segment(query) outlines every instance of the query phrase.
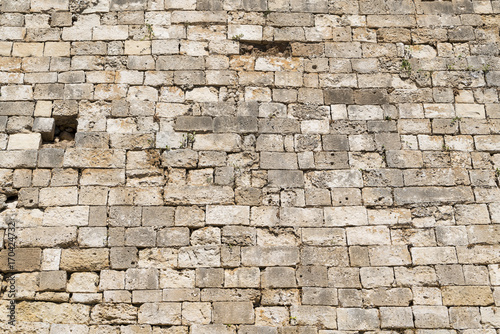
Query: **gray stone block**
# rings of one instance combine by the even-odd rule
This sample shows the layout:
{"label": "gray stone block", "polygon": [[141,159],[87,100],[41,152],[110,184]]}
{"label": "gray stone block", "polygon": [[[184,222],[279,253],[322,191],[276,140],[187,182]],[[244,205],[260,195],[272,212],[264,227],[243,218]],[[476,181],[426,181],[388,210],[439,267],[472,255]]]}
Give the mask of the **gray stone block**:
{"label": "gray stone block", "polygon": [[110,263],[112,269],[126,269],[137,266],[138,257],[137,252],[137,247],[110,247]]}

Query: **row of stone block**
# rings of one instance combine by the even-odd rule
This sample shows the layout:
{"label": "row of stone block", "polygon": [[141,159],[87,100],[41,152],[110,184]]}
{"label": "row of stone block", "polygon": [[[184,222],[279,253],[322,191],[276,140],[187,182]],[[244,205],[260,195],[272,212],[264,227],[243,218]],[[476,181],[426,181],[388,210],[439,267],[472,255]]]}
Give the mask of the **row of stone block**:
{"label": "row of stone block", "polygon": [[239,10],[268,12],[266,11],[287,12],[317,13],[354,14],[404,14],[425,13],[434,14],[438,12],[449,14],[488,14],[500,12],[500,4],[496,0],[476,1],[467,0],[456,2],[437,3],[433,2],[415,2],[408,0],[400,2],[390,0],[378,1],[341,1],[330,5],[327,0],[317,0],[304,2],[296,0],[281,1],[277,0],[265,0],[253,1],[245,0],[236,2],[225,0],[170,0],[149,2],[144,0],[129,2],[114,0],[102,0],[95,3],[85,3],[77,6],[66,0],[54,0],[47,2],[40,0],[24,0],[2,5],[2,10],[8,12],[33,12],[53,10],[71,10],[86,13],[116,11],[147,10],[169,10],[176,9],[206,11]]}
{"label": "row of stone block", "polygon": [[[447,332],[446,328],[477,328],[477,333],[497,333],[481,327],[497,327],[499,321],[496,307],[464,307],[428,306],[396,307],[383,307],[379,309],[341,308],[327,306],[293,305],[289,307],[254,307],[251,302],[229,302],[197,303],[186,302],[182,303],[145,303],[138,307],[123,303],[113,304],[109,303],[92,306],[82,304],[35,302],[22,302],[17,306],[21,312],[20,321],[31,321],[36,318],[36,310],[47,316],[42,320],[56,324],[70,322],[78,325],[53,325],[56,329],[71,330],[76,333],[88,333],[88,324],[94,323],[121,324],[143,324],[143,333],[151,333],[144,324],[155,325],[193,325],[190,332],[203,334],[222,333],[236,333],[237,325],[256,325],[254,326],[239,326],[239,333],[278,333],[275,327],[286,328],[292,324],[302,333],[317,333],[319,327],[319,333],[330,333],[320,329],[339,330],[339,333],[349,333],[343,331],[379,331],[381,327],[386,329],[397,328],[443,329],[443,333],[456,333],[452,330]],[[62,307],[67,308],[63,318],[56,318],[62,311]],[[284,333],[296,333],[291,326]],[[188,333],[179,327],[179,331],[167,333]],[[416,333],[427,333],[428,331],[419,331]],[[300,326],[315,326],[305,328]]]}
{"label": "row of stone block", "polygon": [[[500,241],[498,235],[499,229],[494,225],[473,225],[469,226],[437,226],[435,232],[430,226],[426,229],[418,228],[395,229],[384,226],[365,226],[341,228],[316,227],[308,226],[298,230],[296,235],[287,230],[282,228],[283,236],[275,237],[268,229],[244,226],[207,227],[190,231],[188,227],[170,227],[166,228],[150,227],[131,227],[127,228],[111,227],[51,227],[19,228],[17,235],[18,239],[16,243],[17,247],[64,247],[70,245],[77,245],[82,248],[93,247],[121,246],[142,248],[149,247],[180,247],[208,245],[269,246],[275,241],[282,241],[290,245],[337,246],[353,246],[402,245],[406,239],[411,239],[414,246],[422,247],[453,246],[494,245]],[[442,253],[449,252],[447,258],[456,259],[453,255],[453,250],[449,248],[442,248]],[[414,251],[414,257],[420,257],[420,253]],[[284,224],[279,227],[289,226]],[[331,236],[331,240],[325,239]]]}
{"label": "row of stone block", "polygon": [[[243,247],[227,246],[208,245],[183,247],[179,249],[167,248],[152,248],[141,252],[144,257],[148,253],[156,258],[145,261],[163,261],[168,260],[171,265],[177,268],[189,268],[231,266],[257,266],[261,267],[280,266],[293,266],[297,265],[329,267],[334,266],[344,267],[349,265],[349,255],[353,256],[353,261],[366,261],[366,265],[377,266],[394,266],[456,264],[494,264],[498,262],[498,244],[488,245],[425,247],[412,247],[409,252],[407,245],[397,245],[369,246],[368,247],[350,246],[348,255],[348,248],[339,246],[333,247],[295,246],[247,246]],[[18,259],[24,259],[11,270],[7,265],[7,250],[2,250],[1,255],[1,264],[4,271],[14,272],[33,271],[41,270],[41,262],[45,262],[44,267],[48,266],[67,271],[93,271],[107,269],[125,269],[135,266],[137,259],[137,247],[113,247],[112,248],[46,249],[43,253],[44,261],[42,261],[42,251],[38,248],[20,248],[16,250]],[[163,254],[158,251],[164,250]]]}

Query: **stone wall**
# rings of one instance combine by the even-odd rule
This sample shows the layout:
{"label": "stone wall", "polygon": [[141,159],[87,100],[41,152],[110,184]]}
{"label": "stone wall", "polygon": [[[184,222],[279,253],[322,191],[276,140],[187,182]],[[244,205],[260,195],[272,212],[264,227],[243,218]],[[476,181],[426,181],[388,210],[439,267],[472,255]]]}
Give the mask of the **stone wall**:
{"label": "stone wall", "polygon": [[[359,333],[410,334],[500,334],[500,66],[499,49],[500,1],[340,0],[0,0],[0,274],[3,280],[0,319],[0,333],[153,334],[355,334]],[[15,326],[8,325],[11,287],[16,288]]]}

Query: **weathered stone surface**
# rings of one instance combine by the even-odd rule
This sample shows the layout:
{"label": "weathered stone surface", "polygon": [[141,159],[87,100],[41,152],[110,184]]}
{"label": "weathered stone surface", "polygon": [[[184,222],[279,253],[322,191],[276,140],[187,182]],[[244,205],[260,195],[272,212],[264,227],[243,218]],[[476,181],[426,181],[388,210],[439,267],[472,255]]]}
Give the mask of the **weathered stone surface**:
{"label": "weathered stone surface", "polygon": [[467,306],[478,305],[485,306],[493,303],[493,298],[491,288],[486,286],[464,286],[460,287],[452,286],[448,286],[442,288],[443,300],[443,305],[463,306]]}
{"label": "weathered stone surface", "polygon": [[500,132],[498,24],[500,1],[311,0],[3,0],[0,7],[0,269],[3,282],[1,308],[8,309],[15,278],[17,327],[8,324],[8,312],[1,313],[0,332],[98,334],[212,334],[216,333],[305,334],[403,333],[422,334],[495,334],[500,325],[500,208],[499,204]]}
{"label": "weathered stone surface", "polygon": [[164,189],[164,199],[167,204],[189,204],[193,205],[218,204],[233,204],[234,196],[233,190],[229,187],[221,186],[185,186],[167,185]]}
{"label": "weathered stone surface", "polygon": [[63,270],[73,271],[98,270],[107,269],[109,266],[109,249],[92,248],[87,249],[62,249],[60,267]]}
{"label": "weathered stone surface", "polygon": [[[15,257],[9,254],[9,249],[3,249],[0,253],[0,267],[2,271],[9,272],[38,271],[40,270],[42,253],[40,248],[20,248],[15,250]],[[11,268],[12,260],[9,263],[9,257],[15,259],[15,264]]]}
{"label": "weathered stone surface", "polygon": [[19,321],[28,322],[42,322],[46,321],[52,323],[68,323],[85,324],[89,323],[90,306],[86,305],[78,304],[61,303],[35,302],[24,301],[19,303],[16,308],[19,313]]}
{"label": "weathered stone surface", "polygon": [[368,310],[352,308],[353,309],[348,309],[338,308],[337,313],[338,328],[342,330],[370,330],[377,329],[380,325],[379,315],[377,310]]}
{"label": "weathered stone surface", "polygon": [[138,322],[141,323],[157,325],[181,325],[181,303],[146,303],[141,305],[138,311]]}
{"label": "weathered stone surface", "polygon": [[299,253],[298,248],[294,247],[288,247],[285,246],[281,247],[246,247],[242,248],[241,252],[242,264],[248,266],[279,266],[294,265],[298,263],[299,259]]}
{"label": "weathered stone surface", "polygon": [[92,309],[90,315],[92,322],[96,323],[107,324],[131,324],[137,322],[137,308],[131,305],[120,303],[113,304],[109,303],[104,303],[96,305]]}
{"label": "weathered stone surface", "polygon": [[473,195],[471,189],[467,187],[456,187],[452,188],[436,187],[412,187],[410,188],[405,188],[395,189],[395,203],[399,205],[417,203],[435,203],[464,202],[473,200]]}
{"label": "weathered stone surface", "polygon": [[234,324],[252,324],[254,321],[254,315],[253,306],[251,302],[213,302],[213,323]]}
{"label": "weathered stone surface", "polygon": [[17,234],[18,240],[17,245],[20,247],[67,247],[76,244],[77,231],[77,227],[38,227],[36,228],[32,228],[18,229]]}

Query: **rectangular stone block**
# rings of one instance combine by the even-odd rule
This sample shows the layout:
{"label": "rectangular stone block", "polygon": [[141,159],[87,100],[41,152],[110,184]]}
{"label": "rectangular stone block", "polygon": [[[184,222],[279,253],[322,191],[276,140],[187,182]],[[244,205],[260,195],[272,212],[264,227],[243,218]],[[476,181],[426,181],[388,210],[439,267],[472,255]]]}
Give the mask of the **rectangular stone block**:
{"label": "rectangular stone block", "polygon": [[76,205],[78,197],[78,191],[77,187],[52,187],[48,188],[41,188],[39,196],[39,202],[40,206],[61,206]]}
{"label": "rectangular stone block", "polygon": [[370,226],[366,227],[364,226],[362,227],[350,227],[346,228],[347,237],[347,241],[348,245],[387,245],[391,244],[390,232],[388,228],[384,226]]}
{"label": "rectangular stone block", "polygon": [[376,330],[380,327],[380,323],[378,310],[374,309],[343,308],[339,308],[337,311],[337,316],[338,328],[341,330]]}
{"label": "rectangular stone block", "polygon": [[186,247],[180,248],[178,258],[178,264],[180,268],[212,267],[220,267],[220,251],[219,247],[215,246],[193,246],[191,247]]}
{"label": "rectangular stone block", "polygon": [[181,303],[169,303],[163,302],[161,303],[145,303],[141,305],[138,311],[138,324],[164,325],[181,325]]}
{"label": "rectangular stone block", "polygon": [[314,247],[308,246],[302,248],[301,253],[301,261],[302,265],[318,265],[331,267],[332,266],[348,266],[349,260],[346,247]]}
{"label": "rectangular stone block", "polygon": [[411,264],[411,260],[410,253],[406,245],[395,245],[391,246],[377,246],[369,248],[369,252],[370,264],[373,266],[398,266],[407,265]]}
{"label": "rectangular stone block", "polygon": [[457,255],[454,247],[412,247],[411,250],[413,261],[414,264],[418,265],[441,264],[448,264],[457,263]]}
{"label": "rectangular stone block", "polygon": [[97,149],[86,149],[70,148],[65,151],[63,167],[88,168],[125,168],[125,158],[126,160],[125,150]]}
{"label": "rectangular stone block", "polygon": [[494,303],[493,296],[491,287],[487,286],[446,286],[442,288],[443,304],[449,306],[486,306]]}
{"label": "rectangular stone block", "polygon": [[414,187],[398,188],[394,189],[394,197],[396,205],[426,203],[453,203],[470,202],[474,201],[474,196],[470,187],[459,186],[454,188],[444,187]]}
{"label": "rectangular stone block", "polygon": [[241,250],[241,261],[244,266],[255,266],[259,267],[270,266],[291,266],[296,265],[299,261],[299,251],[297,247],[287,246],[264,247],[254,246],[252,247],[243,247]]}
{"label": "rectangular stone block", "polygon": [[17,238],[17,247],[42,247],[46,248],[53,247],[67,247],[76,244],[77,231],[77,227],[38,227],[34,228],[24,228],[16,230]]}
{"label": "rectangular stone block", "polygon": [[156,65],[156,69],[159,70],[203,70],[205,66],[203,57],[195,57],[180,55],[174,55],[170,56],[159,56]]}
{"label": "rectangular stone block", "polygon": [[335,307],[325,306],[316,306],[296,305],[292,305],[290,309],[291,318],[295,318],[296,324],[299,326],[320,326],[329,329],[337,329],[337,316]]}
{"label": "rectangular stone block", "polygon": [[155,206],[150,207],[143,207],[142,216],[142,225],[145,226],[174,226],[174,218],[175,210],[173,207]]}
{"label": "rectangular stone block", "polygon": [[89,219],[89,206],[69,206],[67,207],[50,207],[46,209],[43,217],[43,221],[42,225],[47,226],[84,226],[88,225]]}
{"label": "rectangular stone block", "polygon": [[16,309],[19,313],[18,321],[23,322],[41,322],[46,321],[51,324],[72,323],[80,324],[87,323],[91,320],[89,316],[91,306],[87,305],[68,303],[40,302],[42,301],[33,302],[23,301],[17,305]]}
{"label": "rectangular stone block", "polygon": [[4,249],[0,251],[0,270],[3,272],[27,272],[40,271],[42,256],[42,252],[40,248],[18,248],[14,250],[15,254],[14,258],[15,263],[9,262],[8,259],[12,257],[12,253],[9,257],[9,249]]}
{"label": "rectangular stone block", "polygon": [[285,207],[280,209],[280,225],[283,226],[306,227],[319,227],[323,225],[323,210],[320,208],[305,208]]}
{"label": "rectangular stone block", "polygon": [[367,225],[368,221],[366,208],[359,206],[353,206],[351,207],[348,206],[344,207],[328,207],[324,208],[324,217],[326,226],[344,226]]}
{"label": "rectangular stone block", "polygon": [[358,188],[363,187],[363,181],[361,172],[357,170],[332,170],[330,171],[314,171],[305,173],[306,187],[307,187],[311,184],[316,187],[321,188],[352,188],[356,187]]}
{"label": "rectangular stone block", "polygon": [[250,302],[213,302],[213,322],[217,324],[217,323],[228,324],[253,324],[255,317],[253,308],[253,304]]}
{"label": "rectangular stone block", "polygon": [[250,209],[248,206],[219,206],[207,205],[206,214],[206,221],[207,225],[249,225],[249,221]]}
{"label": "rectangular stone block", "polygon": [[183,23],[185,22],[190,24],[199,23],[226,23],[226,11],[175,11],[172,13],[171,22],[174,23]]}
{"label": "rectangular stone block", "polygon": [[262,26],[258,25],[228,25],[228,30],[227,39],[239,40],[252,41],[258,41],[262,40],[263,32]]}
{"label": "rectangular stone block", "polygon": [[80,185],[89,185],[112,186],[123,185],[125,182],[125,169],[83,169],[80,179]]}
{"label": "rectangular stone block", "polygon": [[272,186],[276,186],[282,188],[303,188],[304,184],[303,172],[301,171],[275,170],[268,170],[268,176],[269,184]]}
{"label": "rectangular stone block", "polygon": [[479,136],[474,136],[475,145],[477,150],[482,151],[496,152],[500,152],[500,135],[491,135],[487,136],[481,135],[477,135]]}
{"label": "rectangular stone block", "polygon": [[97,271],[109,268],[109,249],[95,248],[90,248],[88,249],[63,249],[61,255],[60,269],[70,271]]}
{"label": "rectangular stone block", "polygon": [[221,204],[232,204],[234,200],[234,194],[232,188],[224,186],[185,186],[167,185],[164,189],[164,199],[166,204],[191,204],[198,205]]}
{"label": "rectangular stone block", "polygon": [[37,155],[37,150],[22,150],[20,151],[0,151],[0,168],[32,168],[36,167]]}
{"label": "rectangular stone block", "polygon": [[448,328],[450,325],[449,320],[448,309],[444,306],[414,306],[412,307],[414,318],[416,328],[431,328],[429,329],[438,328]]}
{"label": "rectangular stone block", "polygon": [[240,151],[241,147],[241,137],[236,134],[200,134],[196,135],[193,147],[194,150],[219,151],[231,152],[235,152]]}

